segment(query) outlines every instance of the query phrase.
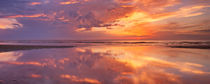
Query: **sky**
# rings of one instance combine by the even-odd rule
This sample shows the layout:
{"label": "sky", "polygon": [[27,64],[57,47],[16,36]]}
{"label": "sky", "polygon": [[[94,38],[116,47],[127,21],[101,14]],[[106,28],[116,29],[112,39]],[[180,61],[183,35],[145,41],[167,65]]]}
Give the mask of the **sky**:
{"label": "sky", "polygon": [[79,40],[86,39],[84,40],[93,39],[141,39],[164,40],[199,40],[210,39],[210,0],[0,0],[0,40]]}

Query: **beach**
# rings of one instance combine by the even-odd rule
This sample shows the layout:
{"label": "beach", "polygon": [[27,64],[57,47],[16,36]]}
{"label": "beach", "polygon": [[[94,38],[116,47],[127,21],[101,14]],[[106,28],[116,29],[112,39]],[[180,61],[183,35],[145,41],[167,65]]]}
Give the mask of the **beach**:
{"label": "beach", "polygon": [[27,50],[38,49],[51,48],[70,48],[75,46],[56,46],[42,45],[0,45],[0,52],[16,51],[19,50]]}
{"label": "beach", "polygon": [[39,44],[29,43],[30,44],[24,43],[18,43],[0,45],[0,84],[70,84],[68,83],[75,84],[208,84],[210,81],[210,62],[209,64],[210,57],[209,48],[207,45],[208,42],[203,42],[194,44],[191,43],[186,45],[186,43],[169,42],[160,43],[156,42],[133,42],[135,43],[129,42],[80,42],[76,44],[68,43],[52,45],[45,45],[38,43]]}

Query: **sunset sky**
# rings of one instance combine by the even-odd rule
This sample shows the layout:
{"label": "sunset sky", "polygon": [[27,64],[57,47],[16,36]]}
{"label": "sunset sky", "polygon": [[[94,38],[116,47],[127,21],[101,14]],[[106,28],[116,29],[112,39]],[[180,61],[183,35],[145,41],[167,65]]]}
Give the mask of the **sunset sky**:
{"label": "sunset sky", "polygon": [[183,40],[192,39],[210,39],[210,0],[0,0],[0,40],[38,40],[49,39],[47,40],[55,39],[62,40],[66,39],[70,40],[79,39],[179,39]]}

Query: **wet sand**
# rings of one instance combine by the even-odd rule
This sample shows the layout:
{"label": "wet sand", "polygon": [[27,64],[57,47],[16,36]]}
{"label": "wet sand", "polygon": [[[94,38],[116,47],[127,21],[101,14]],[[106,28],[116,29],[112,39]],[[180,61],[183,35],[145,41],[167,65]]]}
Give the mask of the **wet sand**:
{"label": "wet sand", "polygon": [[43,45],[0,45],[0,52],[16,51],[19,50],[27,50],[38,49],[51,48],[70,48],[75,46],[55,46],[45,45],[47,46]]}
{"label": "wet sand", "polygon": [[[0,52],[16,51],[19,50],[27,50],[38,49],[53,48],[67,48],[76,47],[74,46],[60,46],[46,45],[0,45]],[[203,46],[200,45],[198,46],[168,46],[166,47],[177,48],[185,48],[200,49],[210,49],[210,45],[201,45]]]}
{"label": "wet sand", "polygon": [[167,47],[176,48],[187,48],[200,49],[210,49],[210,45],[201,45],[203,46],[199,45],[201,46],[169,46]]}
{"label": "wet sand", "polygon": [[71,48],[67,48],[61,49],[62,48],[50,49],[39,49],[9,52],[4,52],[0,53],[0,84],[210,84],[210,62],[209,64],[210,57],[209,50],[201,49],[184,49],[159,46],[133,46],[111,45],[109,46],[105,45],[103,46],[79,46]]}

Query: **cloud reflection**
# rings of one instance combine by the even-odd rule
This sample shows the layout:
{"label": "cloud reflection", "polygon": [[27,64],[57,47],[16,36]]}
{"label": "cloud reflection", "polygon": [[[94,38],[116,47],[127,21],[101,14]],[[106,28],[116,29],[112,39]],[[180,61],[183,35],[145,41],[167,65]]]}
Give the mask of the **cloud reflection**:
{"label": "cloud reflection", "polygon": [[[197,82],[193,83],[193,81],[197,81],[198,79],[192,77],[194,76],[198,77],[202,79],[200,83],[209,83],[210,81],[205,78],[210,78],[209,73],[209,69],[205,63],[209,59],[203,59],[202,56],[207,56],[200,54],[200,57],[192,61],[197,54],[192,54],[188,49],[188,52],[183,49],[183,50],[178,51],[174,48],[142,46],[136,46],[134,51],[133,46],[90,46],[88,47],[81,47],[65,49],[48,49],[36,50],[22,51],[21,56],[10,62],[10,59],[6,59],[2,62],[0,62],[1,67],[0,68],[0,82],[4,84],[20,83],[23,84],[58,84],[68,84],[70,83],[77,84],[137,84],[196,84]],[[192,57],[190,58],[185,58],[177,54],[177,58],[172,56],[172,52],[167,51],[175,51],[181,54],[186,53]],[[14,57],[15,54],[7,54],[11,56],[9,57]],[[202,50],[200,52],[206,52],[208,51]],[[202,58],[202,62],[198,61]],[[11,53],[10,51],[5,53]],[[194,80],[188,80],[192,78]]]}
{"label": "cloud reflection", "polygon": [[0,62],[9,61],[15,61],[20,57],[24,54],[23,53],[15,52],[3,52],[5,53],[0,53],[0,59],[1,57]]}

